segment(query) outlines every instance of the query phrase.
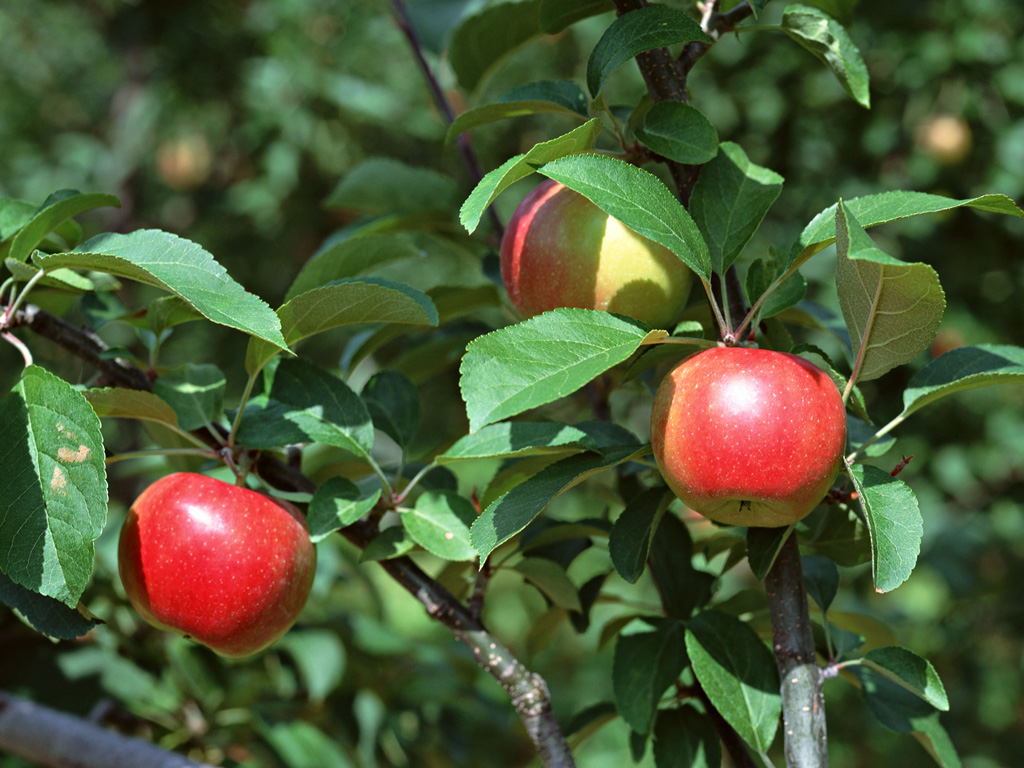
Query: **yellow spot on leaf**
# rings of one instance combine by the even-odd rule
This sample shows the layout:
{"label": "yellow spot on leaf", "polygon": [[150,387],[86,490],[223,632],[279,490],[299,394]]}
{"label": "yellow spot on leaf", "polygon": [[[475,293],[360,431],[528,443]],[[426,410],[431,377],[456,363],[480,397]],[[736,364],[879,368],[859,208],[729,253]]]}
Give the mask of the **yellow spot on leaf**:
{"label": "yellow spot on leaf", "polygon": [[58,448],[57,459],[65,463],[81,463],[86,461],[89,457],[91,452],[89,448],[84,445],[80,445],[76,452],[64,446]]}

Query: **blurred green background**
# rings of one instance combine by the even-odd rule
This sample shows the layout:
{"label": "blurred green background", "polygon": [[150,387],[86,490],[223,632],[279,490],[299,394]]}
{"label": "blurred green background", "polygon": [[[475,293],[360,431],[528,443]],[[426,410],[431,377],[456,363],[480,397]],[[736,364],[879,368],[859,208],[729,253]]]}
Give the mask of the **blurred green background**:
{"label": "blurred green background", "polygon": [[[39,202],[62,187],[117,194],[123,206],[82,217],[87,233],[157,227],[203,244],[247,288],[277,307],[292,276],[330,234],[357,217],[322,203],[348,171],[369,158],[389,157],[451,175],[465,194],[473,184],[445,133],[411,53],[382,0],[252,0],[235,3],[97,0],[13,0],[0,7],[0,195]],[[115,465],[109,529],[101,542],[90,608],[111,623],[88,642],[52,645],[0,611],[0,686],[81,714],[106,700],[110,719],[126,729],[208,760],[247,766],[513,766],[530,764],[532,751],[502,692],[416,603],[338,540],[322,544],[316,598],[287,642],[256,660],[228,664],[199,648],[140,626],[118,590],[114,546],[121,513],[144,482],[138,466]],[[1024,6],[1017,0],[907,0],[897,3],[860,2],[848,26],[870,69],[872,110],[859,108],[811,56],[775,31],[725,37],[691,75],[692,98],[726,138],[786,178],[786,187],[750,249],[762,254],[769,241],[787,247],[810,217],[836,200],[891,189],[921,190],[962,198],[998,191],[1024,202]],[[923,554],[911,580],[890,595],[875,595],[863,568],[846,571],[837,609],[864,612],[892,627],[896,641],[931,659],[945,682],[953,708],[942,720],[969,768],[1024,766],[1024,444],[1024,388],[1000,386],[945,399],[900,427],[897,451],[915,456],[902,475],[918,495],[925,520]],[[872,230],[884,250],[905,260],[930,262],[940,273],[949,303],[937,345],[1024,342],[1024,222],[960,211]],[[546,645],[532,625],[545,612],[544,600],[512,578],[494,583],[488,616],[494,631],[549,681],[560,720],[610,697],[610,646],[596,652],[600,629],[616,606],[598,606],[589,631],[579,636],[563,623]],[[586,56],[612,17],[601,15],[514,52],[473,94],[460,91],[443,55],[447,30],[471,2],[423,0],[408,4],[441,82],[457,109],[482,104],[529,80],[565,78],[584,83]],[[920,745],[877,726],[852,687],[836,680],[826,688],[833,767],[912,768],[933,764]],[[485,170],[575,125],[563,117],[528,117],[478,128],[472,138]],[[216,362],[228,371],[232,392],[241,388],[242,339],[196,325],[168,342],[165,362]],[[625,727],[614,722],[576,753],[583,768],[628,765]],[[878,423],[900,411],[899,392],[913,370],[900,370],[863,388]],[[463,427],[454,378],[425,382],[435,419]],[[834,264],[823,254],[805,267],[814,299],[835,307]],[[76,382],[90,373],[40,341],[36,359]],[[628,65],[609,84],[611,101],[635,102],[640,76]],[[0,382],[5,392],[21,366],[15,352],[0,349]],[[145,302],[147,293],[127,285],[123,299],[129,307]],[[517,200],[509,193],[497,205],[505,221]],[[768,24],[784,7],[773,1],[763,17]],[[0,756],[4,768],[23,764]]]}

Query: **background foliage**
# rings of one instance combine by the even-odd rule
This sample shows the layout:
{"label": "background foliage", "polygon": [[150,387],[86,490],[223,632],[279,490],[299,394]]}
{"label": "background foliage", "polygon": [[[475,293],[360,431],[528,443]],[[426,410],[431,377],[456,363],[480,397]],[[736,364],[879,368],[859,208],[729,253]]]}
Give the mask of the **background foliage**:
{"label": "background foliage", "polygon": [[[324,206],[340,180],[372,158],[391,158],[453,177],[456,205],[473,186],[438,119],[411,54],[382,1],[266,0],[231,3],[8,2],[0,11],[0,195],[39,202],[59,187],[117,194],[124,205],[82,217],[88,232],[158,227],[200,242],[245,286],[277,307],[289,279],[332,232],[375,212],[372,204]],[[97,630],[89,642],[53,645],[0,612],[0,685],[84,714],[101,701],[110,701],[113,719],[167,746],[230,765],[526,765],[533,753],[501,691],[421,608],[336,538],[321,545],[317,590],[299,626],[273,653],[235,664],[141,626],[119,591],[114,548],[120,515],[147,480],[137,464],[112,467],[110,517],[87,602],[118,631]],[[788,183],[757,239],[791,242],[811,215],[841,198],[902,187],[964,198],[992,191],[1024,199],[1024,8],[1014,0],[963,2],[860,3],[849,27],[872,72],[872,110],[864,110],[804,51],[775,33],[746,32],[719,42],[691,76],[692,95],[725,139],[739,142],[754,161],[782,174]],[[931,660],[945,683],[953,708],[943,721],[969,768],[1018,765],[1024,761],[1024,615],[1017,587],[1024,573],[1024,393],[1017,386],[961,393],[901,427],[901,449],[914,457],[902,477],[916,490],[926,522],[922,557],[910,581],[888,596],[876,596],[863,569],[848,569],[835,610],[862,611],[897,629],[896,640]],[[889,254],[934,265],[950,299],[937,344],[1024,343],[1024,225],[1017,219],[954,212],[947,217],[923,217],[873,233]],[[586,633],[544,629],[545,600],[514,575],[502,574],[488,599],[487,621],[549,682],[560,721],[610,696],[611,645],[594,652],[614,605],[598,606]],[[488,102],[525,80],[564,78],[585,83],[583,64],[608,21],[594,18],[518,49],[471,94],[459,89],[444,55],[447,30],[469,4],[455,0],[421,0],[409,6],[451,99],[460,107]],[[833,766],[926,766],[932,763],[920,747],[877,726],[847,685],[826,687]],[[424,452],[466,429],[455,376],[397,343],[380,354],[420,385],[425,421],[417,439]],[[243,381],[244,343],[206,323],[183,326],[166,344],[164,363],[217,362],[233,386]],[[579,123],[558,115],[522,118],[478,128],[472,137],[486,169]],[[624,727],[618,722],[585,743],[577,758],[586,767],[626,765]],[[902,382],[887,378],[863,386],[880,419],[896,414]],[[823,257],[804,268],[815,298],[835,307],[833,261]],[[55,349],[38,346],[36,360],[73,382],[88,373]],[[6,393],[21,367],[15,351],[0,348],[0,390]],[[639,76],[630,64],[608,82],[608,100],[637,87]],[[325,360],[341,360],[350,339],[340,333],[318,343]],[[437,354],[455,355],[476,330],[468,321]],[[122,298],[129,307],[146,302],[146,288],[130,284]],[[506,221],[517,195],[499,198],[499,215]],[[586,516],[588,509],[562,505],[559,517]],[[111,326],[108,343],[125,343]]]}

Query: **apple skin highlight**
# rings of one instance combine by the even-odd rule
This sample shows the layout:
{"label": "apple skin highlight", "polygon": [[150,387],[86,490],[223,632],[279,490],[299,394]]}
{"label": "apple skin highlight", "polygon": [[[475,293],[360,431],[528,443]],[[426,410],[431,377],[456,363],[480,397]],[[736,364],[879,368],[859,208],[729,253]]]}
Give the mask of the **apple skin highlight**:
{"label": "apple skin highlight", "polygon": [[165,476],[148,487],[132,505],[122,526],[118,547],[120,576],[129,600],[144,620],[159,628],[177,631],[227,657],[247,657],[268,647],[292,626],[307,600],[315,573],[316,555],[303,518],[293,506],[248,489],[195,473],[177,473]]}
{"label": "apple skin highlight", "polygon": [[783,527],[804,518],[822,501],[838,474],[846,444],[845,408],[835,383],[822,370],[797,355],[758,349],[715,347],[683,360],[661,383],[654,399],[651,423],[653,451],[660,471],[670,488],[689,507],[712,520],[726,524],[760,527]]}
{"label": "apple skin highlight", "polygon": [[524,319],[555,308],[568,307],[601,310],[634,317],[653,328],[671,329],[681,316],[691,287],[694,273],[670,250],[630,229],[578,193],[550,179],[538,184],[520,203],[506,229],[501,246],[501,273],[510,301]]}

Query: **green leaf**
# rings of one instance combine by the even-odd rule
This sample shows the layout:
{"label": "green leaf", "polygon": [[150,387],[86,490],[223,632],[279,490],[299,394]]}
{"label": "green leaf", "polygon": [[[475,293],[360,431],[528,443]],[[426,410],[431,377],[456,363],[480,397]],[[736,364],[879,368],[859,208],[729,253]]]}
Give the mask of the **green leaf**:
{"label": "green leaf", "polygon": [[801,563],[806,591],[815,601],[822,612],[827,612],[838,592],[840,579],[838,569],[835,562],[825,556],[802,556]]}
{"label": "green leaf", "polygon": [[596,98],[614,70],[639,54],[653,49],[691,41],[711,42],[698,23],[683,10],[664,6],[646,6],[632,10],[621,15],[609,26],[593,49],[587,65],[587,84],[592,96]]}
{"label": "green leaf", "polygon": [[960,768],[961,763],[954,747],[939,719],[939,713],[932,706],[904,687],[877,673],[864,665],[851,667],[859,679],[869,708],[884,726],[897,733],[912,733],[922,744],[941,768]]}
{"label": "green leaf", "polygon": [[468,91],[474,91],[490,70],[506,55],[541,32],[539,14],[541,0],[526,0],[522,2],[501,3],[484,8],[481,12],[464,19],[452,33],[448,54],[449,61],[460,85]]}
{"label": "green leaf", "polygon": [[61,195],[52,203],[46,202],[18,231],[11,242],[7,257],[15,261],[25,262],[35,249],[42,243],[46,236],[66,220],[83,212],[106,206],[120,207],[120,202],[115,196],[101,193],[85,194],[68,191],[68,196]]}
{"label": "green leaf", "polygon": [[225,374],[216,366],[210,364],[196,365],[189,362],[166,373],[153,383],[153,393],[171,406],[177,415],[178,425],[185,430],[193,430],[219,421],[223,413],[223,405],[226,382]]}
{"label": "green leaf", "polygon": [[[754,234],[768,211],[780,194],[784,179],[770,169],[752,164],[740,145],[724,141],[717,156],[702,168],[692,193],[689,210],[709,249],[712,268],[722,274],[735,260]],[[755,301],[762,291],[749,298]]]}
{"label": "green leaf", "polygon": [[1007,383],[1024,383],[1024,348],[1007,345],[980,345],[956,348],[930,361],[911,378],[903,394],[903,411],[900,416],[904,418],[921,408],[945,396],[977,387]]}
{"label": "green leaf", "polygon": [[460,389],[467,406],[471,432],[476,432],[486,425],[569,395],[603,372],[628,358],[650,334],[636,321],[602,312],[580,309],[558,309],[476,338],[467,347],[461,366]]}
{"label": "green leaf", "polygon": [[498,168],[487,173],[467,197],[460,210],[460,222],[469,233],[474,232],[487,208],[501,192],[514,183],[535,172],[537,167],[562,157],[592,150],[602,127],[600,119],[595,118],[562,136],[536,145],[526,153],[512,157]]}
{"label": "green leaf", "polygon": [[630,228],[670,249],[705,282],[710,278],[710,258],[708,249],[694,221],[669,189],[658,177],[626,162],[602,155],[585,154],[561,158],[543,165],[538,171],[587,197],[600,208]]}
{"label": "green leaf", "polygon": [[246,333],[283,349],[287,346],[281,333],[279,320],[267,304],[255,295],[246,292],[209,253],[195,243],[159,230],[139,230],[127,235],[108,233],[90,239],[71,252],[51,255],[37,253],[32,257],[36,264],[46,270],[58,267],[96,270],[158,287],[178,296],[211,321]]}
{"label": "green leaf", "polygon": [[871,538],[872,570],[876,592],[886,592],[896,588],[909,577],[917,560],[923,535],[923,523],[917,500],[909,486],[877,467],[859,464],[847,468],[858,492],[858,498]]}
{"label": "green leaf", "polygon": [[720,768],[722,763],[721,744],[717,731],[708,716],[700,713],[693,707],[684,706],[676,709],[663,710],[658,713],[654,731],[654,759],[656,768]]}
{"label": "green leaf", "polygon": [[276,649],[287,652],[292,658],[311,701],[321,703],[336,688],[340,685],[346,665],[346,654],[344,645],[336,632],[329,629],[304,629],[291,630],[274,645]]}
{"label": "green leaf", "polygon": [[471,529],[471,541],[483,560],[498,546],[520,532],[557,496],[596,473],[649,453],[649,447],[627,446],[596,455],[591,453],[568,457],[552,464],[500,496],[480,514]]}
{"label": "green leaf", "polygon": [[[1024,218],[1024,213],[1008,196],[996,194],[958,200],[923,192],[891,191],[843,201],[848,216],[855,218],[862,227],[866,228],[921,214],[937,213],[961,207],[969,207],[984,211]],[[819,213],[805,228],[791,250],[788,261],[784,266],[787,270],[799,266],[812,256],[835,242],[837,203]]]}
{"label": "green leaf", "polygon": [[17,384],[0,403],[0,522],[0,571],[21,586],[75,608],[93,572],[95,539],[101,534],[106,517],[107,489],[102,436],[98,417],[83,395],[62,380],[34,364],[26,368]]}
{"label": "green leaf", "polygon": [[669,159],[681,163],[700,165],[708,162],[719,153],[719,140],[717,131],[705,115],[699,110],[683,102],[668,100],[655,103],[644,117],[643,125],[635,131],[637,139],[648,148]]}
{"label": "green leaf", "polygon": [[930,662],[905,648],[892,646],[870,650],[859,662],[876,673],[907,689],[940,711],[949,711],[949,703],[944,687],[937,673]]}
{"label": "green leaf", "polygon": [[429,491],[421,495],[416,501],[414,508],[402,514],[402,523],[410,538],[429,552],[446,560],[455,561],[476,560],[477,554],[470,541],[470,529],[477,516],[473,505],[466,499],[456,493]]}
{"label": "green leaf", "polygon": [[178,418],[173,408],[166,402],[151,392],[116,387],[88,389],[83,392],[85,398],[100,418],[127,418],[152,421],[172,427],[178,427]]}
{"label": "green leaf", "polygon": [[837,78],[845,90],[860,104],[870,109],[869,78],[868,70],[858,49],[840,23],[819,9],[803,5],[790,5],[785,9],[782,20],[782,29],[790,37],[825,63]]}
{"label": "green leaf", "polygon": [[559,80],[555,81],[539,81],[525,84],[507,93],[495,102],[471,109],[459,115],[448,128],[445,139],[446,144],[463,132],[488,123],[519,116],[549,113],[588,118],[588,100],[579,85],[569,81]]}
{"label": "green leaf", "polygon": [[307,520],[311,541],[320,542],[336,531],[349,525],[360,519],[371,510],[380,498],[381,490],[377,489],[373,494],[367,496],[350,480],[340,477],[332,477],[319,486],[313,495],[308,511]]}
{"label": "green leaf", "polygon": [[462,437],[436,459],[439,464],[475,459],[506,458],[597,449],[597,445],[593,438],[576,427],[550,422],[504,422],[484,427],[477,432]]}
{"label": "green leaf", "polygon": [[289,301],[299,295],[338,280],[357,277],[375,268],[386,264],[424,257],[424,252],[409,238],[402,235],[368,235],[328,243],[313,255],[304,265],[288,289],[285,300]]}
{"label": "green leaf", "polygon": [[654,631],[620,636],[616,643],[612,671],[613,698],[617,709],[628,725],[638,734],[649,734],[653,726],[658,704],[667,690],[680,675],[687,662],[683,625],[676,620],[662,620]]}
{"label": "green leaf", "polygon": [[[343,280],[303,293],[282,305],[277,311],[287,345],[293,345],[310,336],[345,325],[377,323],[436,326],[438,322],[437,312],[430,298],[420,291],[409,286],[377,278],[362,278],[357,280]],[[246,354],[246,370],[250,375],[254,375],[281,350],[258,339],[251,339]]]}
{"label": "green leaf", "polygon": [[781,712],[781,700],[776,662],[771,652],[750,626],[728,614],[708,609],[698,614],[686,626],[686,647],[695,674],[712,704],[751,747],[761,753],[767,752],[774,738]]}
{"label": "green leaf", "polygon": [[403,449],[410,444],[418,431],[421,417],[419,392],[415,385],[403,374],[392,370],[382,370],[371,377],[361,392],[361,396],[372,418],[375,427],[393,439]]}
{"label": "green leaf", "polygon": [[615,9],[612,0],[541,0],[539,14],[539,23],[542,31],[546,34],[553,35],[559,33],[577,21]]}
{"label": "green leaf", "polygon": [[644,571],[649,553],[652,538],[662,515],[673,497],[660,486],[646,490],[628,502],[613,525],[609,538],[609,554],[618,573],[630,584],[635,584]]}
{"label": "green leaf", "polygon": [[582,611],[579,592],[564,568],[552,560],[542,557],[525,557],[511,568],[520,574],[550,599],[553,605],[568,611]]}
{"label": "green leaf", "polygon": [[840,304],[856,354],[853,378],[860,381],[878,378],[893,368],[911,361],[927,348],[935,337],[945,306],[945,297],[936,272],[927,264],[905,264],[881,252],[853,217],[848,214],[841,202],[836,213],[837,255],[837,282]]}
{"label": "green leaf", "polygon": [[[36,285],[56,288],[62,290],[77,292],[90,292],[96,290],[96,286],[93,280],[69,269],[60,268],[47,272],[45,276],[39,279]],[[13,278],[22,282],[26,282],[35,277],[41,270],[32,264],[9,258],[5,260],[5,265]]]}
{"label": "green leaf", "polygon": [[354,764],[346,755],[337,741],[323,733],[312,724],[301,720],[285,723],[268,724],[258,718],[257,730],[278,755],[284,766],[288,768],[305,768],[314,764],[320,768],[354,768]]}
{"label": "green leaf", "polygon": [[275,374],[269,398],[255,398],[248,403],[242,416],[237,435],[238,443],[251,448],[276,448],[287,444],[317,442],[342,448],[360,457],[367,458],[374,443],[374,430],[371,418],[362,400],[341,380],[316,366],[297,359],[282,361]]}
{"label": "green leaf", "polygon": [[378,215],[396,213],[407,214],[425,211],[453,209],[457,204],[459,191],[453,179],[429,168],[414,167],[392,158],[377,157],[364,160],[349,171],[327,198],[324,205],[370,215]]}
{"label": "green leaf", "polygon": [[48,637],[58,640],[71,640],[83,636],[100,623],[97,619],[89,617],[63,603],[17,584],[0,572],[0,600],[16,612],[27,624]]}

